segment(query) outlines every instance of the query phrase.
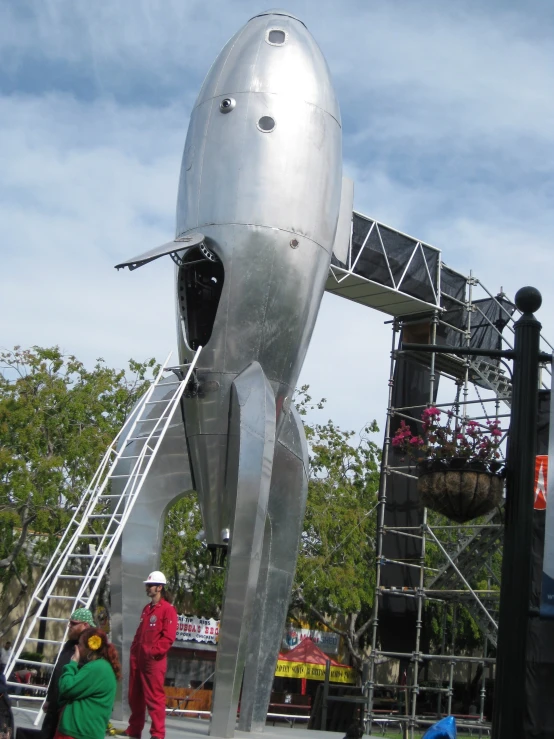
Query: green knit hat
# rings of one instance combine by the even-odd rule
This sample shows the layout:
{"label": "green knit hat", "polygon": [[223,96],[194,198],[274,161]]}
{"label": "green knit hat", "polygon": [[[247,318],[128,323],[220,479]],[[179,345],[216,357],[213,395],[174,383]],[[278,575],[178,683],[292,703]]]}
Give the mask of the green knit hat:
{"label": "green knit hat", "polygon": [[90,626],[95,627],[94,619],[90,610],[84,608],[80,608],[71,613],[70,620],[89,624]]}

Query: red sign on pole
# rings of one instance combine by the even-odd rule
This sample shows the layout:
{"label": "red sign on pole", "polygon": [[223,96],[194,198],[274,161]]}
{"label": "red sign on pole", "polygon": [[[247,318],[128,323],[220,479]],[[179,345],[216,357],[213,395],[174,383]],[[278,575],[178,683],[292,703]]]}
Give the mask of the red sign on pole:
{"label": "red sign on pole", "polygon": [[535,474],[534,507],[535,510],[545,510],[547,501],[547,487],[548,465],[548,455],[536,455]]}

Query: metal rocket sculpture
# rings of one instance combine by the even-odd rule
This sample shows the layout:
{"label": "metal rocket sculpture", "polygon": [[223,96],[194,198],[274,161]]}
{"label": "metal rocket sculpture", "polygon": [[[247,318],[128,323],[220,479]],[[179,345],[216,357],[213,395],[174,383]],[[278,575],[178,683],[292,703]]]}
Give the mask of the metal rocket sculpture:
{"label": "metal rocket sculpture", "polygon": [[167,254],[174,260],[179,361],[188,362],[199,345],[203,347],[197,366],[195,387],[182,403],[182,418],[174,420],[174,431],[141,493],[142,500],[124,532],[119,562],[112,571],[112,586],[124,617],[114,628],[125,654],[136,624],[125,625],[144,598],[140,583],[145,572],[155,568],[165,509],[190,489],[198,492],[207,542],[215,559],[229,546],[226,591],[218,649],[211,734],[232,737],[242,681],[240,728],[248,730],[263,727],[296,564],[306,499],[308,455],[303,426],[291,401],[318,313],[334,248],[340,255],[348,246],[352,208],[352,185],[342,177],[341,116],[326,61],[304,23],[283,10],[271,10],[253,17],[225,46],[208,73],[191,115],[180,175],[175,240],[116,266],[134,269]]}

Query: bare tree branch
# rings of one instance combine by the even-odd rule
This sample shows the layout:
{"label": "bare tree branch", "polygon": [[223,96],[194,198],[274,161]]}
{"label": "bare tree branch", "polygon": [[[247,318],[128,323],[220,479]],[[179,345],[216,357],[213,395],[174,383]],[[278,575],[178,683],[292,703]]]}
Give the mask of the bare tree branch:
{"label": "bare tree branch", "polygon": [[338,628],[324,615],[313,606],[306,601],[298,589],[294,594],[294,595],[300,602],[303,606],[307,608],[318,620],[333,632],[338,634],[346,638],[348,633]]}
{"label": "bare tree branch", "polygon": [[23,521],[21,532],[18,541],[10,555],[0,561],[0,568],[4,568],[11,567],[13,563],[18,556],[24,545],[26,540],[29,526],[32,521],[36,518],[36,514],[27,517],[27,514],[29,509],[28,500],[21,512],[21,517]]}

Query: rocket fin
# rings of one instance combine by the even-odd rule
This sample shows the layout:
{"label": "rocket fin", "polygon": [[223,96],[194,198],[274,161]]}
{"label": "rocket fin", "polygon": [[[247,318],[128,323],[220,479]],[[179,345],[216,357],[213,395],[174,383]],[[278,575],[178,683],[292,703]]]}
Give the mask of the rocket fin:
{"label": "rocket fin", "polygon": [[127,267],[132,271],[165,255],[170,255],[175,262],[179,264],[185,251],[193,246],[197,246],[203,242],[205,237],[200,233],[193,233],[180,238],[157,247],[137,256],[115,265],[116,270]]}
{"label": "rocket fin", "polygon": [[250,632],[264,538],[275,445],[276,411],[274,393],[259,363],[253,361],[233,382],[231,389],[231,408],[230,412],[226,483],[227,500],[234,501],[225,594],[216,662],[215,685],[210,736],[233,737],[245,659],[247,638]]}
{"label": "rocket fin", "polygon": [[239,729],[247,731],[262,731],[265,725],[278,654],[284,630],[298,554],[306,504],[308,483],[308,450],[303,425],[296,408],[292,406],[281,424],[276,445],[268,509],[268,515],[264,545],[254,609],[256,616],[250,630],[242,695]]}
{"label": "rocket fin", "polygon": [[333,249],[334,256],[343,264],[347,264],[348,260],[348,252],[350,245],[352,226],[353,198],[354,192],[354,182],[345,176],[342,180],[341,200],[338,220]]}

